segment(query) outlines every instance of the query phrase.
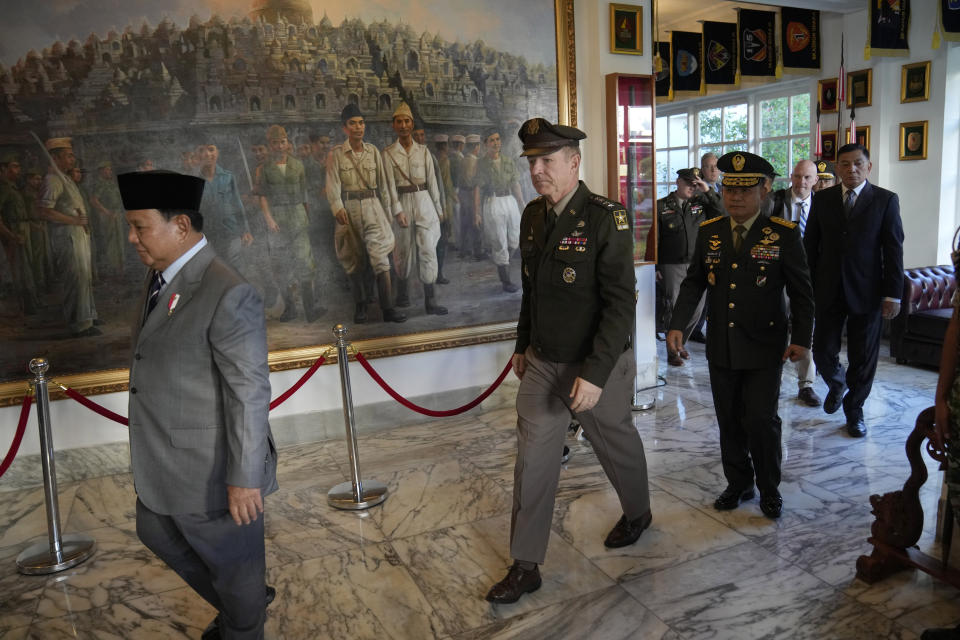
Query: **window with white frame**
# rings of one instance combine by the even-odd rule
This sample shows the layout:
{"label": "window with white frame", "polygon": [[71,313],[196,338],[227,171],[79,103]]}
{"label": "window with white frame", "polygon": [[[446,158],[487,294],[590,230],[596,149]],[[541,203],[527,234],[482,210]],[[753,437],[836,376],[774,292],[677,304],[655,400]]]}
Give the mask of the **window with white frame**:
{"label": "window with white frame", "polygon": [[675,181],[677,170],[689,167],[689,150],[690,142],[688,128],[688,117],[686,113],[672,115],[656,118],[655,140],[657,145],[656,160],[657,199],[663,198],[670,192]]}
{"label": "window with white frame", "polygon": [[786,186],[790,172],[797,161],[811,157],[810,92],[800,92],[796,87],[777,94],[747,95],[746,101],[729,104],[698,100],[681,112],[662,105],[663,115],[656,118],[657,168],[657,198],[665,197],[673,188],[677,169],[689,166],[698,166],[702,155],[712,152],[719,156],[734,150],[744,150],[756,153],[771,162],[780,177],[775,181],[774,188]]}

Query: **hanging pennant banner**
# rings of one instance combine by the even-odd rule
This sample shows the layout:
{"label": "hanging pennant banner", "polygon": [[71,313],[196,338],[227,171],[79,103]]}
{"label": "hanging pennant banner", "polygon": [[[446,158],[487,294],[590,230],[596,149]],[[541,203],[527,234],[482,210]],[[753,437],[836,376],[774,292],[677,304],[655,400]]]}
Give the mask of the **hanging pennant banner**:
{"label": "hanging pennant banner", "polygon": [[694,32],[673,31],[671,35],[672,51],[672,61],[671,76],[674,91],[700,91],[702,72],[702,34]]}
{"label": "hanging pennant banner", "polygon": [[783,67],[788,68],[821,69],[820,36],[820,12],[816,10],[799,9],[785,7],[781,8],[781,42]]}
{"label": "hanging pennant banner", "polygon": [[776,17],[775,12],[740,9],[738,13],[739,61],[742,76],[774,76],[776,67],[775,27]]}
{"label": "hanging pennant banner", "polygon": [[909,54],[909,49],[907,37],[909,24],[909,0],[870,0],[869,5],[869,16],[870,24],[869,43],[865,51],[865,58],[869,59],[871,55],[886,56],[905,56]]}
{"label": "hanging pennant banner", "polygon": [[703,50],[705,83],[710,84],[736,84],[737,54],[737,24],[731,23],[704,21],[703,26]]}
{"label": "hanging pennant banner", "polygon": [[670,42],[656,42],[656,48],[662,62],[662,66],[660,71],[656,72],[655,93],[656,97],[666,97],[670,96],[671,67]]}
{"label": "hanging pennant banner", "polygon": [[960,42],[960,0],[940,0],[941,9],[940,14],[941,25],[944,33],[944,39],[948,41]]}

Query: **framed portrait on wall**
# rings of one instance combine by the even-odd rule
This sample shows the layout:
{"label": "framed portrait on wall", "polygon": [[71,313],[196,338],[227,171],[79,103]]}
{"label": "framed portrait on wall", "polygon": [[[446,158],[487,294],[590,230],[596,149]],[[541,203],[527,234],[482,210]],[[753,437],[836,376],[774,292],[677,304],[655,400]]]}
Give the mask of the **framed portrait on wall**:
{"label": "framed portrait on wall", "polygon": [[836,161],[836,156],[838,147],[837,140],[837,130],[831,131],[823,131],[821,134],[821,142],[822,152],[821,159],[829,161]]}
{"label": "framed portrait on wall", "polygon": [[871,106],[872,96],[872,69],[866,69],[864,70],[850,72],[847,77],[847,87],[846,106],[857,108]]}
{"label": "framed portrait on wall", "polygon": [[[62,13],[47,3],[26,3],[0,25],[4,45],[0,54],[0,155],[15,157],[24,170],[16,186],[34,211],[51,167],[44,140],[69,138],[80,168],[74,173],[89,217],[85,239],[93,259],[70,279],[54,261],[52,223],[38,219],[17,285],[0,289],[0,403],[11,404],[24,394],[28,360],[41,355],[50,361],[50,375],[66,385],[88,393],[125,390],[130,356],[130,320],[145,291],[145,269],[128,243],[114,175],[152,167],[211,177],[206,188],[214,199],[225,193],[235,207],[234,224],[225,225],[208,208],[204,231],[220,255],[230,252],[236,269],[257,288],[265,303],[271,369],[295,369],[312,364],[335,339],[329,327],[339,323],[349,326],[351,340],[366,356],[392,355],[508,339],[514,334],[521,294],[506,292],[497,267],[474,241],[481,233],[459,203],[472,196],[473,185],[451,171],[442,202],[446,246],[436,298],[450,313],[441,316],[426,313],[420,279],[410,277],[406,323],[384,322],[367,276],[350,276],[334,241],[335,223],[326,186],[326,153],[346,139],[339,115],[346,104],[355,103],[365,118],[365,141],[382,150],[396,140],[391,116],[401,102],[408,103],[439,165],[460,164],[463,153],[482,158],[489,152],[484,144],[434,144],[434,135],[452,140],[499,131],[503,156],[512,159],[519,208],[535,196],[515,132],[526,119],[536,116],[576,125],[574,0],[493,0],[480,4],[466,0],[333,0],[316,9],[308,0],[239,0],[209,4],[214,10],[160,0],[145,0],[100,14],[96,0],[76,0]],[[259,179],[282,152],[304,172],[303,202],[307,219],[296,254],[271,252],[270,234],[276,232],[264,212]],[[92,288],[93,324],[82,333],[72,330],[64,311],[80,282]],[[268,149],[267,132],[283,128],[287,142],[281,151]],[[354,322],[357,292],[367,302],[367,321]],[[519,282],[519,260],[510,260],[508,275]]]}
{"label": "framed portrait on wall", "polygon": [[927,158],[927,145],[928,121],[920,121],[901,123],[899,127],[899,160],[922,160]]}
{"label": "framed portrait on wall", "polygon": [[838,78],[831,78],[818,81],[818,94],[822,113],[827,113],[836,112],[838,107]]}
{"label": "framed portrait on wall", "polygon": [[901,103],[906,103],[924,101],[929,100],[930,82],[931,61],[902,65],[901,80]]}
{"label": "framed portrait on wall", "polygon": [[610,3],[610,49],[611,53],[642,55],[643,51],[643,6],[616,4]]}

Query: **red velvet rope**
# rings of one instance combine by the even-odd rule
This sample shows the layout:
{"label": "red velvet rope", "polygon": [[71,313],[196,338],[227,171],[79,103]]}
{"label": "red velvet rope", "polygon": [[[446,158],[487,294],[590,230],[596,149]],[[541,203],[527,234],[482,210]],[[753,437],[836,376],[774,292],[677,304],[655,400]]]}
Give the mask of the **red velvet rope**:
{"label": "red velvet rope", "polygon": [[129,425],[128,419],[90,400],[71,388],[62,387],[64,392],[67,396],[103,417],[125,426]]}
{"label": "red velvet rope", "polygon": [[479,396],[470,402],[458,408],[447,410],[433,410],[421,407],[407,400],[388,385],[385,381],[372,367],[361,353],[356,353],[356,359],[367,372],[388,394],[405,407],[421,414],[433,417],[449,417],[463,413],[477,406],[493,392],[503,381],[512,368],[512,359],[505,367],[493,384]]}
{"label": "red velvet rope", "polygon": [[32,396],[28,394],[24,396],[21,407],[21,411],[17,428],[13,440],[9,449],[0,466],[0,477],[2,477],[11,465],[19,449],[25,430],[29,415],[32,402]]}
{"label": "red velvet rope", "polygon": [[314,374],[317,370],[325,361],[325,356],[321,356],[301,377],[292,387],[274,400],[270,402],[270,410],[274,409],[285,401],[303,386]]}

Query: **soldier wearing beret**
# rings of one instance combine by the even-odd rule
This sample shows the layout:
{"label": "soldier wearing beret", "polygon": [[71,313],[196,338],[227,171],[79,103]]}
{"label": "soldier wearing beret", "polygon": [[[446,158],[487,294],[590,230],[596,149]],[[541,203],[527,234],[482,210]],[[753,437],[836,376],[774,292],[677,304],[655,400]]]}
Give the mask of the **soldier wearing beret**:
{"label": "soldier wearing beret", "polygon": [[[696,167],[677,170],[676,189],[665,197],[657,201],[657,277],[662,283],[665,295],[664,326],[669,326],[674,304],[694,251],[699,226],[704,220],[723,214],[717,193],[703,180],[700,170]],[[684,330],[684,345],[699,322],[703,306],[702,298],[698,309]],[[683,359],[689,356],[683,348],[679,353],[669,351],[668,364],[682,367]]]}
{"label": "soldier wearing beret", "polygon": [[[767,183],[776,173],[764,158],[739,150],[721,156],[717,165],[724,173],[722,181],[724,205],[730,217],[716,217],[701,224],[693,259],[680,290],[667,339],[668,349],[682,349],[683,329],[694,314],[703,292],[707,291],[708,327],[706,351],[720,436],[721,459],[727,486],[713,504],[717,510],[730,510],[754,496],[754,482],[761,493],[760,508],[767,517],[778,518],[782,512],[782,499],[778,489],[781,477],[781,424],[778,408],[782,363],[804,357],[810,346],[813,326],[813,293],[798,225],[778,217],[761,217],[762,202],[769,191]],[[784,291],[789,295],[789,315],[785,306]]]}
{"label": "soldier wearing beret", "polygon": [[394,308],[389,256],[395,246],[395,237],[392,229],[390,212],[394,211],[392,171],[386,171],[381,154],[374,145],[364,142],[365,120],[356,104],[350,103],[342,110],[341,120],[347,140],[332,149],[327,164],[326,195],[337,224],[335,235],[335,249],[337,257],[350,279],[355,303],[354,323],[366,323],[367,317],[363,277],[367,261],[375,274],[383,320],[387,322],[404,322],[407,316]]}
{"label": "soldier wearing beret", "polygon": [[202,178],[163,171],[126,173],[117,176],[131,243],[147,268],[140,311],[132,327],[133,357],[130,364],[129,421],[131,463],[136,491],[136,528],[139,539],[219,612],[202,638],[263,639],[266,606],[276,593],[265,585],[264,497],[277,489],[276,468],[277,455],[268,420],[270,389],[264,308],[257,291],[212,249],[203,234],[203,217],[199,210],[205,183]]}
{"label": "soldier wearing beret", "polygon": [[630,342],[635,320],[635,287],[632,233],[624,206],[593,193],[578,178],[580,162],[579,140],[586,137],[582,131],[535,118],[524,123],[519,132],[534,187],[540,195],[525,207],[520,226],[523,295],[512,368],[521,381],[517,399],[518,452],[515,470],[510,550],[514,562],[505,577],[491,588],[486,599],[495,603],[511,603],[542,585],[538,565],[544,562],[560,470],[557,462],[572,413],[581,424],[619,498],[624,513],[604,541],[608,548],[624,547],[635,542],[652,521],[643,446],[631,419],[631,400],[636,367]]}

